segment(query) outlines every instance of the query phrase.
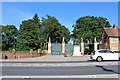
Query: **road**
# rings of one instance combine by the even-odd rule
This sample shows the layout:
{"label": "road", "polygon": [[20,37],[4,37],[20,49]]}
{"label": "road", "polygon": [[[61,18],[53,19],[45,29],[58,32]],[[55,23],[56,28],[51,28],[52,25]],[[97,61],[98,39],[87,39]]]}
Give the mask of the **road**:
{"label": "road", "polygon": [[107,66],[101,66],[95,65],[97,66],[86,66],[72,67],[3,67],[2,70],[3,72],[2,73],[3,77],[5,75],[84,75],[99,74],[117,74],[118,72],[118,68],[117,68],[118,66],[117,65]]}
{"label": "road", "polygon": [[[106,77],[108,78],[117,78],[119,73],[118,67],[120,66],[117,61],[113,61],[99,62],[90,62],[87,61],[83,62],[50,62],[44,63],[34,62],[28,63],[30,62],[3,62],[2,65],[2,74],[4,78],[4,80],[9,80],[7,79],[11,76],[13,76],[13,78],[27,78],[34,80],[35,77],[35,80],[37,80],[37,78],[42,78],[39,80],[54,80],[55,78],[59,78],[56,80],[62,80],[60,79],[67,80],[69,77],[69,80],[79,80],[80,77],[81,78],[106,78]],[[45,78],[47,79],[42,79]],[[11,79],[13,80],[15,79]],[[18,80],[20,80],[18,79],[16,79]],[[106,80],[108,80],[106,79],[104,79]],[[23,79],[20,79],[21,80]],[[80,79],[81,80],[83,79]],[[111,79],[108,79],[109,80]],[[113,80],[115,79],[112,79]]]}
{"label": "road", "polygon": [[112,78],[98,78],[100,79],[96,78],[91,78],[93,79],[87,78],[74,78],[76,79],[72,78],[66,78],[68,79],[64,78],[52,78],[50,79],[46,78],[40,79],[32,78],[26,79],[14,78],[16,79],[13,78],[9,79],[11,78],[7,79],[9,78],[5,78],[1,80],[118,80],[120,79]]}

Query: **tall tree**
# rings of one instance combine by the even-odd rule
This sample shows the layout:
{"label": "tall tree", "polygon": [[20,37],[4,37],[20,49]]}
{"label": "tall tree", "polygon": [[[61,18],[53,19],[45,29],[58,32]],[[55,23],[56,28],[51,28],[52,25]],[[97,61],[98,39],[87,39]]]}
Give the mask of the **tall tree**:
{"label": "tall tree", "polygon": [[54,17],[47,15],[47,18],[42,18],[42,20],[41,24],[43,27],[46,37],[46,41],[48,41],[49,36],[50,37],[52,42],[60,42],[61,43],[62,42],[62,38],[65,37],[66,42],[68,41],[66,39],[69,37],[70,33],[68,29],[64,26],[60,24],[58,20]]}
{"label": "tall tree", "polygon": [[0,51],[2,51],[2,25],[0,25]]}
{"label": "tall tree", "polygon": [[40,26],[40,20],[38,16],[38,14],[35,14],[33,18],[34,22],[39,26]]}
{"label": "tall tree", "polygon": [[38,21],[40,21],[38,17],[37,18],[37,14],[36,13],[34,17],[33,18],[33,19],[26,20],[22,21],[22,24],[20,25],[19,34],[19,44],[18,45],[19,49],[26,49],[26,50],[31,48],[33,49],[37,49],[41,46],[39,46],[40,44],[40,35],[39,37],[40,33],[40,25],[39,27],[40,22]]}
{"label": "tall tree", "polygon": [[79,38],[80,40],[80,37],[83,37],[85,42],[91,42],[92,43],[94,39],[95,36],[97,39],[97,41],[100,41],[102,33],[103,27],[111,27],[110,23],[108,22],[106,18],[101,17],[89,16],[83,16],[85,17],[81,17],[77,20],[76,21],[76,22],[73,26],[74,28],[73,32],[73,36]]}
{"label": "tall tree", "polygon": [[17,28],[13,25],[9,25],[5,26],[1,25],[0,27],[2,27],[2,50],[7,50],[11,48],[15,48],[17,43],[18,33],[18,32]]}

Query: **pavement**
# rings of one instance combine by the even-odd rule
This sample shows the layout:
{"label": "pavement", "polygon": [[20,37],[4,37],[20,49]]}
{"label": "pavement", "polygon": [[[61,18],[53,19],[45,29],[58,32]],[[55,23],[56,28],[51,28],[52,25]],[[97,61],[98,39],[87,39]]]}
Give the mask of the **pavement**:
{"label": "pavement", "polygon": [[4,62],[10,61],[15,62],[17,61],[18,62],[53,62],[57,61],[55,62],[69,61],[85,61],[90,60],[90,55],[76,56],[69,56],[65,57],[62,55],[45,55],[40,57],[26,58],[14,59],[0,60]]}

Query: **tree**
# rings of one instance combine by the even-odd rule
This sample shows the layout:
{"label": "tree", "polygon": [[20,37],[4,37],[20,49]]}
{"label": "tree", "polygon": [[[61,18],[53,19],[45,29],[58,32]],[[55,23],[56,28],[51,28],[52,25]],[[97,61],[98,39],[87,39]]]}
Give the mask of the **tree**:
{"label": "tree", "polygon": [[37,14],[35,14],[33,18],[35,24],[39,26],[40,26],[40,22],[39,18]]}
{"label": "tree", "polygon": [[19,34],[19,38],[18,42],[19,40],[18,47],[20,49],[22,49],[27,50],[32,48],[33,49],[38,49],[40,46],[39,47],[40,43],[40,35],[39,37],[40,33],[40,25],[39,27],[40,23],[39,21],[40,21],[38,17],[37,18],[37,14],[34,14],[36,15],[32,18],[34,19],[30,19],[22,21],[22,24],[20,25]]}
{"label": "tree", "polygon": [[49,36],[50,37],[52,42],[60,42],[61,43],[62,42],[62,38],[64,37],[66,42],[67,42],[67,38],[69,38],[70,33],[68,29],[64,26],[60,24],[58,20],[54,17],[47,15],[47,18],[42,18],[42,20],[41,24],[43,27],[44,32],[46,36],[46,39],[44,40],[48,41]]}
{"label": "tree", "polygon": [[2,50],[9,50],[7,49],[15,48],[17,43],[18,33],[18,32],[17,28],[13,25],[9,25],[5,26],[1,25],[0,27],[2,28]]}
{"label": "tree", "polygon": [[0,25],[0,34],[1,32],[0,37],[0,51],[2,51],[2,25]]}
{"label": "tree", "polygon": [[84,41],[87,42],[91,42],[91,44],[94,40],[94,37],[96,37],[98,42],[99,41],[100,41],[102,34],[103,27],[111,27],[110,23],[108,22],[106,18],[100,17],[89,16],[86,16],[82,17],[75,21],[77,22],[72,26],[74,27],[73,32],[73,34],[72,35],[77,38],[80,39],[80,37],[83,37]]}

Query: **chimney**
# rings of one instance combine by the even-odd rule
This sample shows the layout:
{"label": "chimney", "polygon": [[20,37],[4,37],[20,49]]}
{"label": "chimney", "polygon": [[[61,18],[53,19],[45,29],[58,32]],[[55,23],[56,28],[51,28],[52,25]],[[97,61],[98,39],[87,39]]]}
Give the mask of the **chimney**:
{"label": "chimney", "polygon": [[117,29],[116,25],[114,23],[113,28],[116,30]]}

